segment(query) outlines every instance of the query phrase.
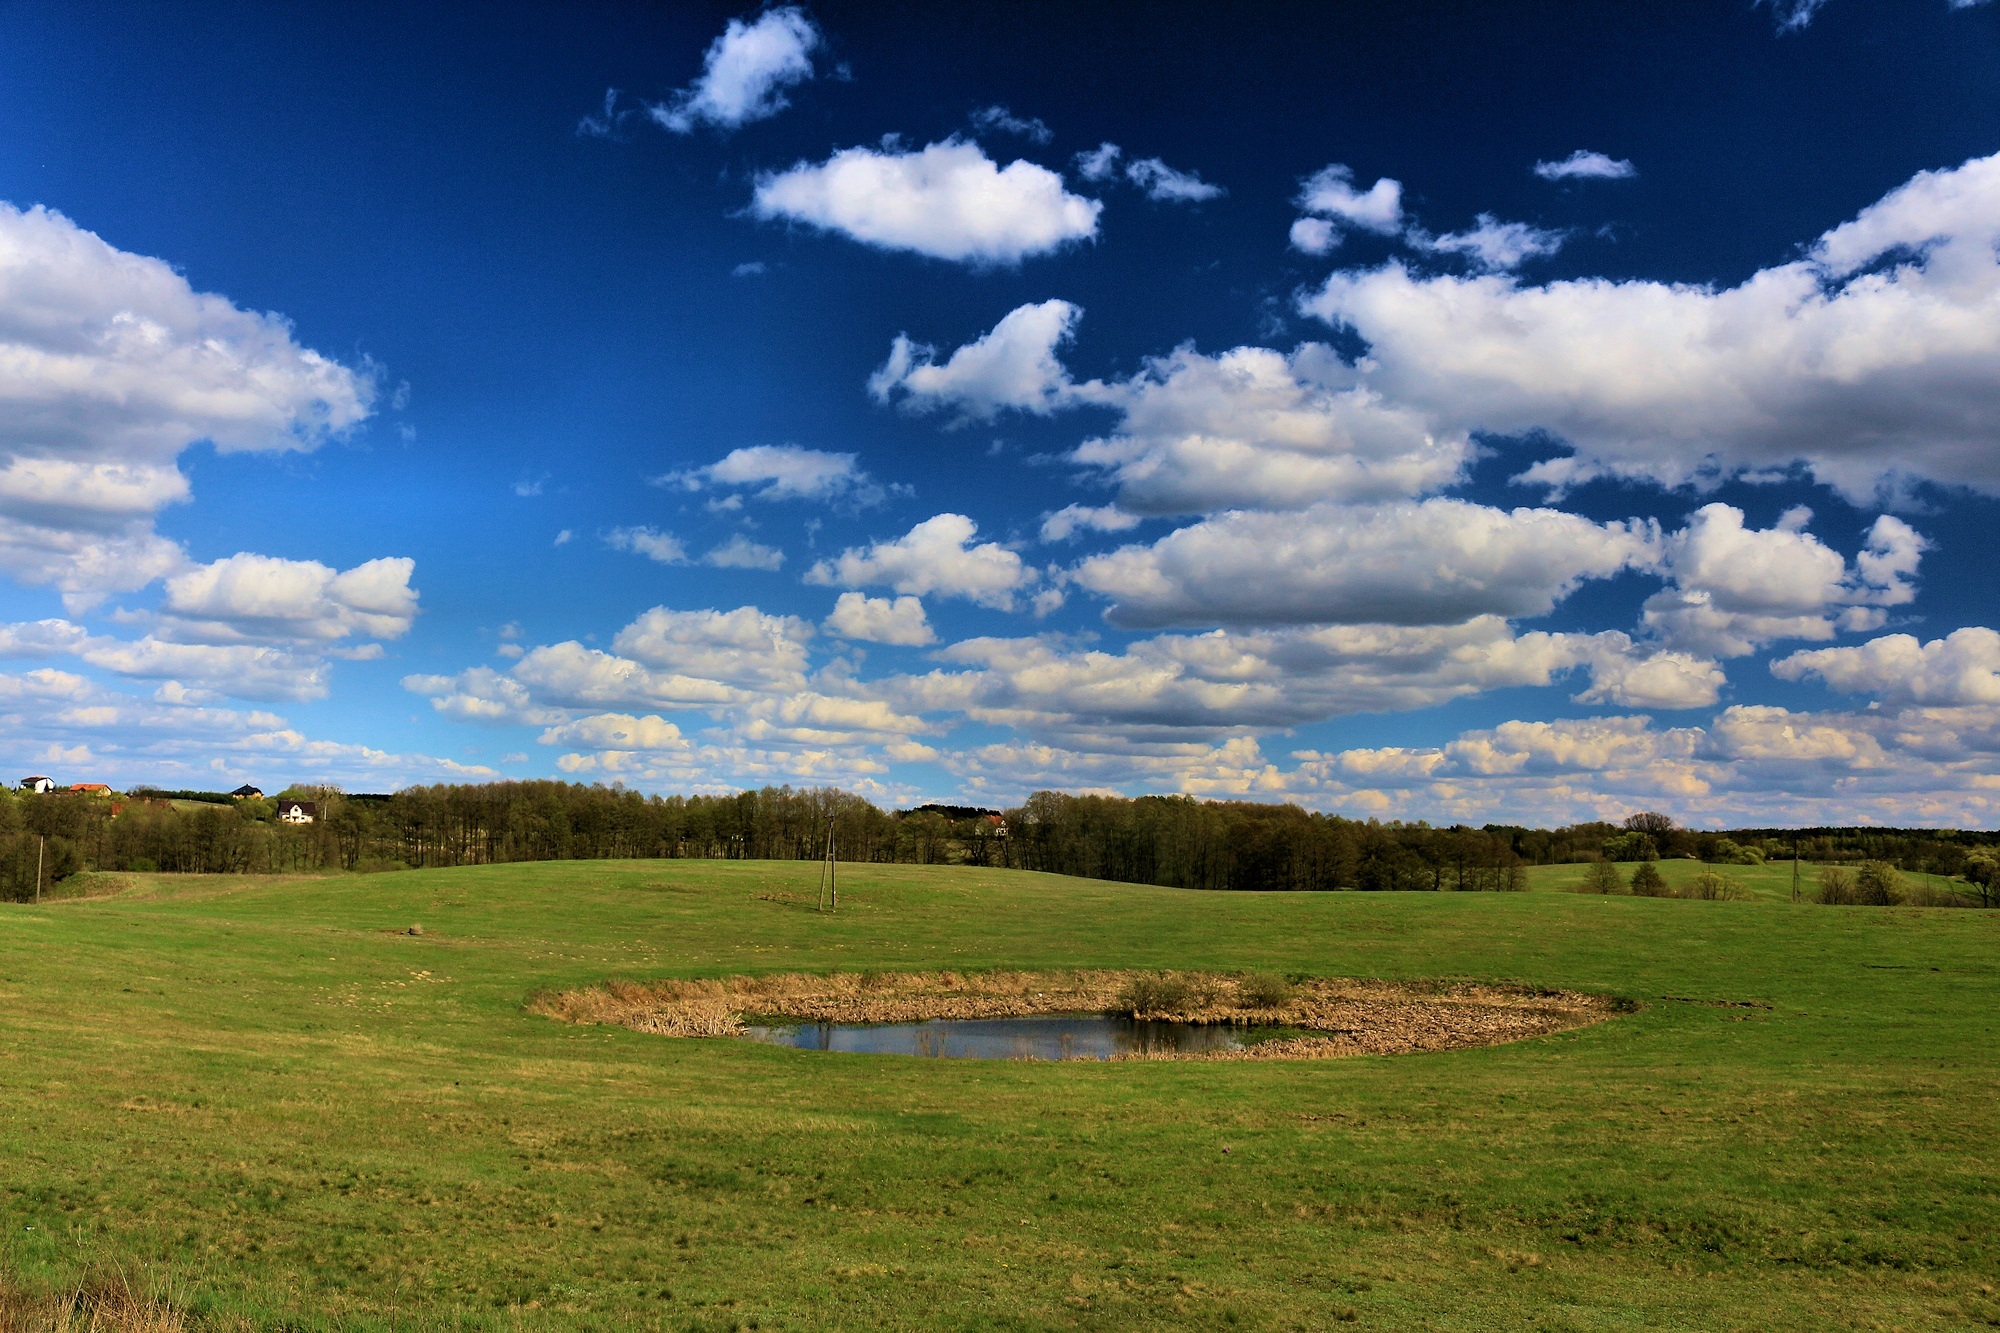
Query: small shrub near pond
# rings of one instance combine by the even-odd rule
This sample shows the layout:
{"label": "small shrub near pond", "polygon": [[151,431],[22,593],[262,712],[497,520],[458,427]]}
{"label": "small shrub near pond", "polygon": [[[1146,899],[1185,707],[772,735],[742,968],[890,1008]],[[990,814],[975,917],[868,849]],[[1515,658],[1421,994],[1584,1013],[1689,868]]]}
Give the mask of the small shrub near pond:
{"label": "small shrub near pond", "polygon": [[1163,974],[1142,974],[1132,977],[1120,990],[1116,1003],[1117,1012],[1135,1014],[1179,1012],[1187,1007],[1191,998],[1190,988],[1184,980]]}
{"label": "small shrub near pond", "polygon": [[1257,1009],[1277,1009],[1289,1004],[1294,997],[1295,989],[1285,978],[1270,973],[1253,973],[1240,979],[1237,988],[1238,1003],[1244,1008]]}

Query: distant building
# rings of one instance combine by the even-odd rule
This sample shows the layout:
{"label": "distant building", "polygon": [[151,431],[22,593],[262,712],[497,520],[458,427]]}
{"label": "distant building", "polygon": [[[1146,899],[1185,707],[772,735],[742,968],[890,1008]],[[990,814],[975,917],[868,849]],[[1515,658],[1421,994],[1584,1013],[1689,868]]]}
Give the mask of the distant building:
{"label": "distant building", "polygon": [[279,803],[278,812],[279,820],[288,824],[303,825],[315,822],[318,812],[316,802],[293,800],[284,800]]}
{"label": "distant building", "polygon": [[68,790],[74,794],[101,797],[108,797],[112,794],[112,790],[106,783],[82,783],[72,784]]}
{"label": "distant building", "polygon": [[261,789],[253,785],[247,783],[229,792],[229,795],[236,800],[259,799],[264,795]]}
{"label": "distant building", "polygon": [[1004,818],[998,814],[989,814],[983,817],[980,828],[983,836],[1004,837],[1008,836],[1008,827]]}
{"label": "distant building", "polygon": [[49,777],[37,775],[23,778],[20,785],[24,790],[40,794],[46,794],[54,791],[56,785],[55,780]]}

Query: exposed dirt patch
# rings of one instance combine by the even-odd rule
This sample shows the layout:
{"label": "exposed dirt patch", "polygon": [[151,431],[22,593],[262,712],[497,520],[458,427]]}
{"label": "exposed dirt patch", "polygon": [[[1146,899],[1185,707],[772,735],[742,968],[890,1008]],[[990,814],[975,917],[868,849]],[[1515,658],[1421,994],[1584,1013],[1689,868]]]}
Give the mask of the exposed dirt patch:
{"label": "exposed dirt patch", "polygon": [[613,1024],[664,1036],[703,1037],[738,1035],[748,1019],[774,1017],[806,1022],[887,1023],[1122,1011],[1139,1018],[1300,1028],[1306,1035],[1260,1042],[1241,1050],[1129,1058],[1290,1059],[1435,1051],[1512,1041],[1599,1022],[1620,1010],[1619,1002],[1588,994],[1480,984],[1315,978],[1284,982],[1268,977],[1196,972],[1091,971],[785,974],[642,983],[614,981],[595,987],[536,994],[527,1005],[531,1012],[578,1024]]}

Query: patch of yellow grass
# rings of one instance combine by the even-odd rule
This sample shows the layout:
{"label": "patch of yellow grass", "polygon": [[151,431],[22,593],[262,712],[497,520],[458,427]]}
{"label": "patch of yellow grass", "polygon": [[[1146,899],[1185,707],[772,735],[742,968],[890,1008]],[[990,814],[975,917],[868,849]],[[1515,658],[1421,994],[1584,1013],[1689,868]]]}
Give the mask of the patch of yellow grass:
{"label": "patch of yellow grass", "polygon": [[138,1291],[121,1275],[92,1279],[59,1294],[34,1296],[0,1279],[0,1333],[181,1333],[187,1326],[179,1310],[158,1296]]}
{"label": "patch of yellow grass", "polygon": [[877,1023],[1127,1011],[1135,980],[1144,979],[1173,1002],[1139,1010],[1136,1017],[1208,1024],[1270,1025],[1301,1029],[1301,1036],[1257,1043],[1242,1050],[1156,1058],[1274,1059],[1432,1051],[1515,1040],[1599,1021],[1614,1012],[1613,1002],[1595,995],[1465,983],[1420,983],[1318,978],[1295,982],[1282,1002],[1274,1005],[1245,996],[1260,989],[1252,977],[1206,972],[1139,973],[1120,970],[928,972],[793,974],[647,982],[611,981],[599,986],[538,994],[529,1001],[529,1011],[569,1023],[621,1025],[638,1031],[673,1037],[714,1037],[741,1034],[747,1019],[768,1017],[804,1022]]}

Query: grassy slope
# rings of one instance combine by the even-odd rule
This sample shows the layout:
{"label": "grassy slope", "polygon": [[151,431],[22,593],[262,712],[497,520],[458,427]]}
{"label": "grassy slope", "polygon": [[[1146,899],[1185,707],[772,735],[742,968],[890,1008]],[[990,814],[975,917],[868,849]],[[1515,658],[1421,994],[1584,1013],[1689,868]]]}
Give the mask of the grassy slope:
{"label": "grassy slope", "polygon": [[[165,1274],[199,1312],[247,1314],[254,1322],[744,1327],[1323,1326],[1352,1312],[1362,1327],[1469,1329],[1957,1327],[1998,1319],[2000,914],[1529,895],[1205,895],[1002,872],[852,867],[838,919],[812,913],[813,865],[668,863],[534,865],[320,880],[145,878],[122,896],[0,911],[0,1261],[35,1283],[107,1262]],[[1601,989],[1646,1000],[1642,1013],[1548,1040],[1446,1055],[1288,1064],[1024,1065],[840,1056],[559,1026],[521,1013],[527,991],[603,978],[747,969],[1007,965],[1178,965],[1394,976],[1466,975]]]}

